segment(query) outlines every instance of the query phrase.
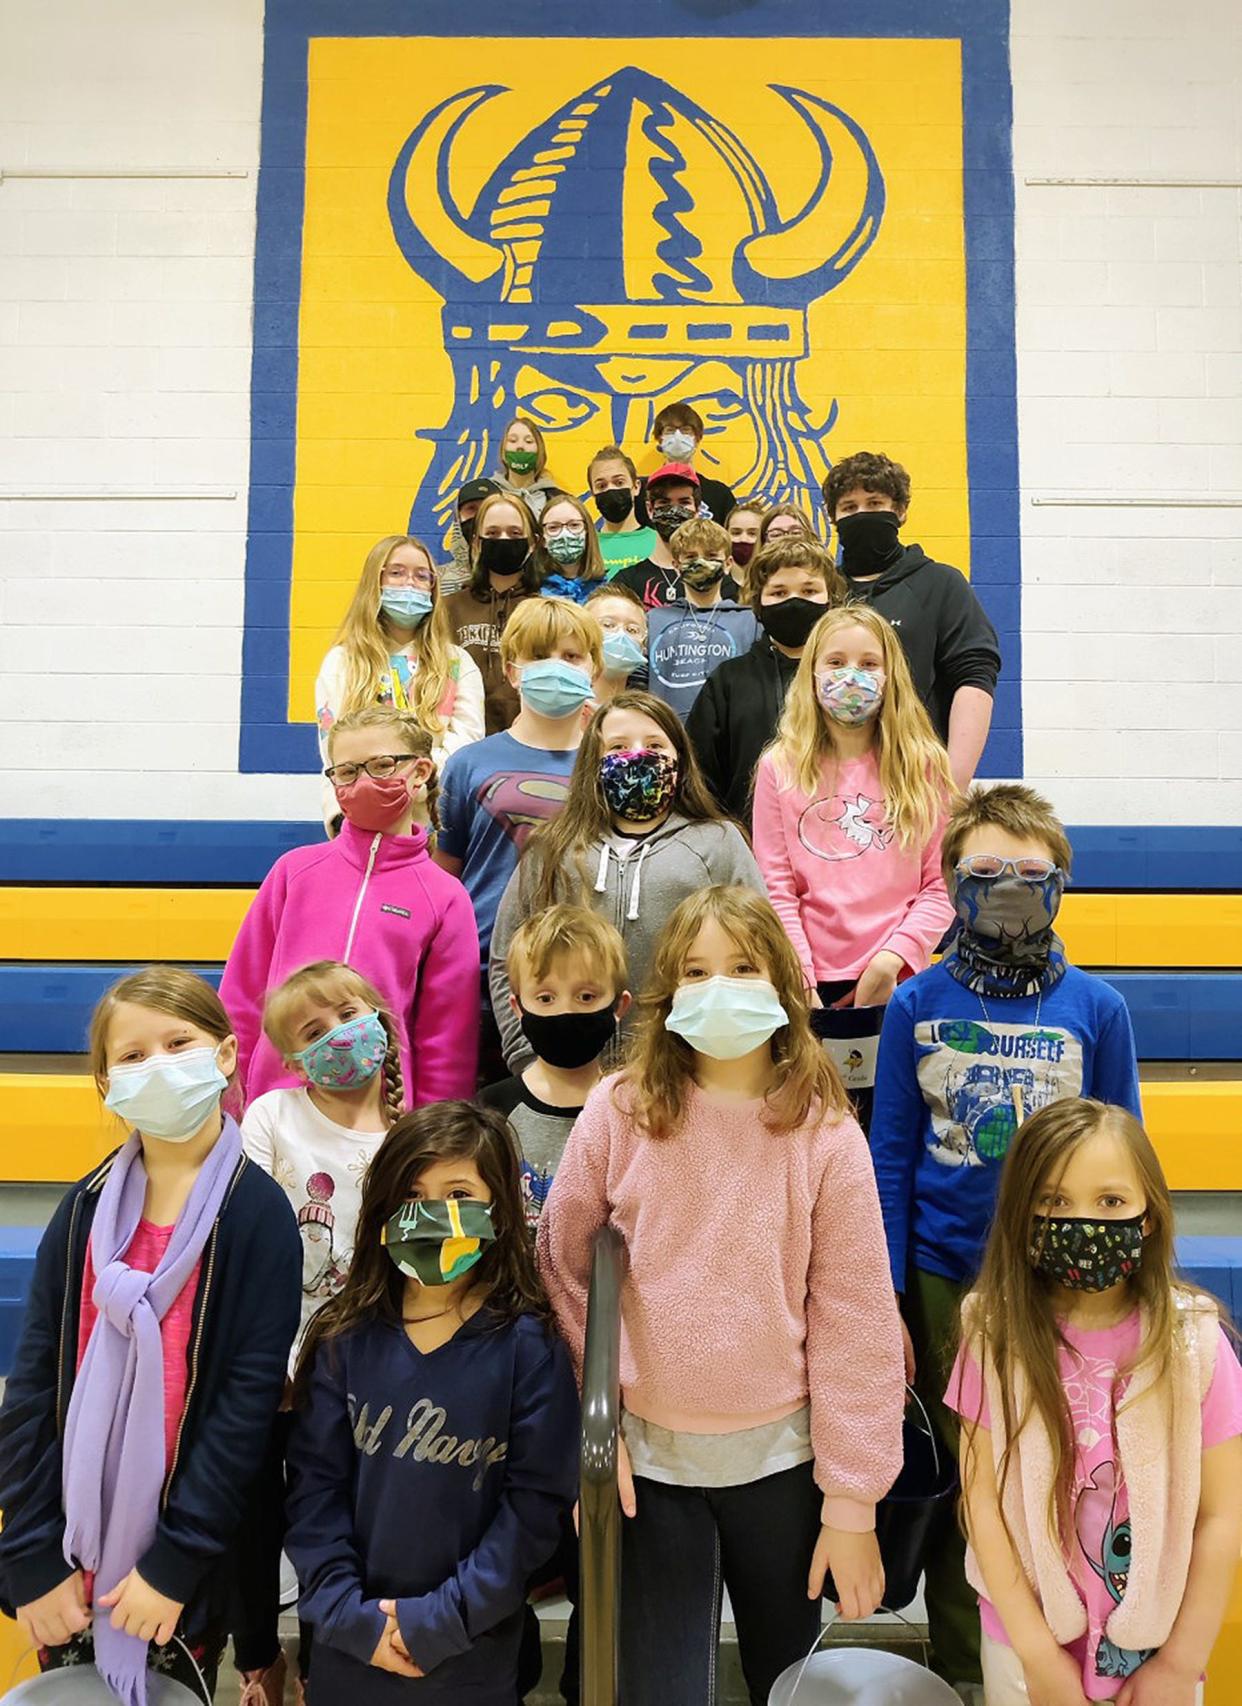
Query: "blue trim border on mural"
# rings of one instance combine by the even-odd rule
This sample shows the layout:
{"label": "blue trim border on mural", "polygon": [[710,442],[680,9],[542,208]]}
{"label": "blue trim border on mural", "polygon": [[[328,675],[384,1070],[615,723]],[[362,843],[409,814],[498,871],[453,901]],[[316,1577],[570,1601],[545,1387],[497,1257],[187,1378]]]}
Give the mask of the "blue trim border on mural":
{"label": "blue trim border on mural", "polygon": [[[314,728],[287,722],[290,656],[289,623],[306,121],[308,44],[311,38],[464,34],[459,0],[267,0],[254,286],[251,451],[239,766],[243,773],[305,773],[318,768]],[[1009,64],[1009,7],[1005,0],[887,0],[881,14],[864,18],[867,38],[957,38],[961,40],[967,293],[967,425],[973,582],[998,630],[1004,662],[982,776],[1021,776],[1021,595],[1014,316],[1012,93]],[[624,26],[634,37],[855,37],[862,33],[858,9],[842,0],[630,0]],[[536,17],[495,0],[473,0],[468,34],[490,40],[493,60],[504,36],[582,38],[582,11],[576,0],[542,0]],[[777,81],[788,68],[773,65]]]}

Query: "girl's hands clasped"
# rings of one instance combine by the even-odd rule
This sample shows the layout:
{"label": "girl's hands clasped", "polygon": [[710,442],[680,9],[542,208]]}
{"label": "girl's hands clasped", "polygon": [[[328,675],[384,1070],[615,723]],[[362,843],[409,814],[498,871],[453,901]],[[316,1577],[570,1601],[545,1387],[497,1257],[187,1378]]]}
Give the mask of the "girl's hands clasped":
{"label": "girl's hands clasped", "polygon": [[83,1573],[76,1569],[72,1574],[39,1598],[16,1609],[16,1618],[35,1647],[51,1647],[63,1645],[91,1624],[91,1612],[86,1597]]}
{"label": "girl's hands clasped", "polygon": [[420,1678],[426,1675],[412,1660],[401,1636],[396,1615],[396,1605],[394,1600],[380,1600],[379,1609],[386,1619],[385,1627],[370,1661],[371,1665],[405,1677]]}
{"label": "girl's hands clasped", "polygon": [[1047,1645],[1034,1657],[1022,1654],[1024,1677],[1032,1706],[1090,1706],[1083,1693],[1081,1667],[1068,1650],[1057,1646],[1050,1636]]}
{"label": "girl's hands clasped", "polygon": [[884,1573],[875,1531],[858,1533],[822,1526],[814,1551],[808,1579],[808,1597],[815,1600],[822,1596],[826,1574],[831,1571],[836,1590],[840,1618],[846,1621],[869,1617],[879,1605],[884,1593]]}

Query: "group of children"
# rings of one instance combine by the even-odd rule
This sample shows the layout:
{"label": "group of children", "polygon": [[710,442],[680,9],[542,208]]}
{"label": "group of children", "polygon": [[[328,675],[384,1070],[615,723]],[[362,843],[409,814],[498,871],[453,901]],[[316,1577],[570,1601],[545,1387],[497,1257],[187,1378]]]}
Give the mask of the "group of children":
{"label": "group of children", "polygon": [[[532,1584],[574,1579],[578,1401],[593,1239],[611,1224],[626,1243],[621,1352],[622,1696],[627,1706],[711,1701],[724,1587],[753,1704],[813,1642],[826,1591],[847,1619],[870,1616],[885,1592],[875,1512],[899,1472],[908,1380],[962,1464],[963,1525],[942,1524],[925,1560],[934,1665],[967,1699],[982,1682],[988,1706],[1190,1706],[1223,1616],[1242,1529],[1242,1376],[1215,1304],[1175,1278],[1168,1190],[1141,1124],[1133,1039],[1121,997],[1069,963],[1054,929],[1071,850],[1048,804],[1016,783],[969,790],[987,671],[955,611],[956,653],[895,631],[883,608],[939,565],[903,566],[901,470],[858,459],[834,494],[842,570],[795,511],[747,511],[736,537],[691,508],[696,478],[677,423],[678,477],[647,482],[648,558],[616,562],[636,495],[606,456],[589,478],[605,530],[546,479],[537,435],[506,434],[506,487],[469,498],[471,585],[446,597],[429,552],[405,537],[377,545],[319,684],[328,839],[280,858],[245,916],[217,994],[188,971],[156,966],[124,978],[101,1002],[90,1037],[95,1082],[131,1135],[62,1204],[42,1241],[21,1343],[0,1411],[0,1592],[50,1666],[93,1660],[127,1706],[142,1706],[148,1663],[209,1694],[230,1634],[246,1706],[275,1706],[287,1683],[277,1630],[282,1549],[300,1581],[299,1683],[314,1706],[412,1700],[514,1706],[538,1675],[527,1600]],[[665,623],[711,623],[737,650],[696,683],[675,680]],[[953,606],[953,582],[930,574],[921,597]]]}

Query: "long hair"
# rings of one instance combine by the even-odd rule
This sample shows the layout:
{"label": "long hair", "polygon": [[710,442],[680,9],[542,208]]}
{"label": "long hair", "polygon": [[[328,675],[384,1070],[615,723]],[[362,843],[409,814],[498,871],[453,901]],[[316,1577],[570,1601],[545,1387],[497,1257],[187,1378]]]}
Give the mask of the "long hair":
{"label": "long hair", "polygon": [[519,864],[519,890],[526,910],[537,910],[563,902],[579,903],[589,889],[584,860],[588,850],[612,832],[612,815],[602,789],[600,767],[603,754],[603,724],[616,711],[634,711],[652,719],[666,736],[676,752],[677,780],[671,809],[693,822],[727,822],[704,783],[695,753],[680,718],[667,704],[644,691],[623,691],[594,710],[578,749],[563,809],[533,832],[524,849]]}
{"label": "long hair", "polygon": [[[997,1476],[1002,1497],[1016,1442],[1031,1423],[1042,1424],[1052,1448],[1053,1481],[1047,1518],[1053,1537],[1071,1532],[1074,1451],[1070,1410],[1058,1365],[1058,1352],[1065,1343],[1057,1322],[1052,1283],[1031,1261],[1029,1251],[1038,1232],[1038,1207],[1042,1193],[1057,1185],[1078,1145],[1098,1132],[1108,1132],[1128,1150],[1147,1200],[1147,1224],[1141,1264],[1124,1282],[1133,1302],[1143,1310],[1145,1333],[1133,1366],[1121,1372],[1128,1376],[1152,1367],[1160,1399],[1173,1352],[1177,1294],[1200,1295],[1176,1279],[1173,1252],[1174,1218],[1168,1187],[1158,1158],[1140,1122],[1124,1108],[1071,1097],[1048,1105],[1023,1122],[1004,1162],[989,1240],[970,1309],[963,1321],[963,1342],[984,1368],[990,1359],[999,1377],[1006,1444]],[[1015,1375],[1022,1370],[1028,1399],[1020,1414],[1015,1406]],[[972,1439],[979,1416],[963,1419]]]}
{"label": "long hair", "polygon": [[902,847],[917,847],[929,841],[947,805],[957,796],[946,753],[915,690],[902,646],[890,622],[868,605],[851,604],[828,610],[811,632],[788,693],[775,739],[767,749],[783,787],[796,787],[811,799],[831,794],[837,759],[835,725],[819,703],[816,686],[819,657],[834,634],[847,627],[861,626],[873,637],[882,655],[885,678],[884,694],[873,735],[888,821]]}
{"label": "long hair", "polygon": [[333,762],[332,755],[337,737],[341,734],[365,729],[384,728],[389,730],[398,750],[414,757],[427,759],[431,766],[426,785],[426,800],[429,823],[434,830],[439,827],[438,805],[439,791],[438,771],[433,758],[431,734],[411,715],[389,706],[371,705],[338,718],[329,731],[328,738],[329,766]]}
{"label": "long hair", "polygon": [[497,1324],[507,1324],[528,1313],[549,1321],[550,1308],[535,1266],[533,1249],[525,1221],[517,1144],[508,1123],[499,1112],[462,1101],[441,1101],[405,1114],[394,1124],[369,1164],[364,1180],[352,1262],[342,1290],[314,1315],[307,1330],[295,1373],[295,1390],[302,1397],[317,1347],[372,1321],[401,1327],[406,1279],[389,1257],[380,1237],[386,1222],[409,1199],[423,1171],[432,1163],[453,1160],[473,1161],[491,1194],[494,1237],[474,1269],[475,1284],[486,1291],[485,1307]]}
{"label": "long hair", "polygon": [[398,1029],[393,1015],[380,993],[358,972],[339,961],[322,960],[303,967],[266,995],[261,1023],[266,1037],[284,1058],[294,1052],[293,1026],[299,1010],[307,1001],[330,1007],[351,996],[377,1012],[388,1043],[382,1069],[383,1081],[382,1107],[386,1125],[391,1127],[404,1111],[405,1101]]}
{"label": "long hair", "polygon": [[578,514],[585,531],[585,547],[577,578],[583,582],[602,582],[606,569],[595,526],[583,504],[571,494],[560,494],[548,498],[537,526],[538,543],[536,549],[536,560],[541,579],[551,574],[563,575],[566,569],[549,552],[542,532],[548,511],[555,506],[568,505]]}
{"label": "long hair", "polygon": [[470,590],[477,599],[486,599],[492,594],[489,574],[480,562],[481,531],[488,514],[500,504],[508,504],[517,510],[528,548],[528,555],[522,567],[520,580],[516,584],[512,596],[530,595],[538,592],[542,577],[538,568],[535,525],[529,509],[521,497],[509,492],[501,491],[485,497],[475,515],[475,528],[470,547]]}
{"label": "long hair", "polygon": [[392,655],[399,647],[380,604],[382,571],[396,548],[411,547],[424,554],[433,575],[432,612],[414,629],[411,648],[416,666],[411,685],[409,712],[435,736],[443,733],[447,725],[440,708],[452,677],[454,650],[451,625],[441,597],[439,576],[428,550],[420,541],[408,535],[382,537],[367,554],[357,587],[335,639],[344,652],[345,670],[341,713],[358,710],[388,697]]}
{"label": "long hair", "polygon": [[537,458],[535,467],[532,472],[535,479],[543,475],[547,468],[547,449],[544,435],[536,423],[524,415],[514,414],[505,424],[500,434],[498,456],[501,469],[507,476],[508,471],[504,459],[504,447],[510,431],[514,426],[519,424],[525,427],[535,440]]}
{"label": "long hair", "polygon": [[640,1021],[623,1078],[637,1123],[649,1137],[660,1139],[671,1135],[680,1124],[685,1098],[695,1079],[695,1051],[665,1025],[688,956],[703,924],[713,919],[769,979],[789,1019],[771,1038],[773,1078],[766,1095],[766,1123],[776,1130],[790,1131],[814,1117],[843,1117],[849,1107],[837,1070],[811,1030],[804,976],[794,948],[768,899],[745,887],[715,885],[683,899],[664,924],[648,984],[638,1003]]}

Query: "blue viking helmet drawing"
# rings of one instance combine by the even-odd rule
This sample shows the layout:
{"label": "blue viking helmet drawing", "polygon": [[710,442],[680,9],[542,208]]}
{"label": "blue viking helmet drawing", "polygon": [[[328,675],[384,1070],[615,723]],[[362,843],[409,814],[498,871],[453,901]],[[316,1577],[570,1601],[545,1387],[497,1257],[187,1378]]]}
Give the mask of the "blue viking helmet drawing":
{"label": "blue viking helmet drawing", "polygon": [[802,207],[784,218],[759,161],[730,129],[663,79],[628,66],[593,85],[523,137],[494,170],[468,214],[455,201],[449,169],[459,134],[474,114],[508,90],[496,84],[461,90],[427,112],[400,149],[389,180],[388,212],[396,241],[413,270],[443,298],[443,340],[454,366],[455,398],[449,422],[424,434],[436,444],[431,469],[410,516],[413,533],[445,538],[456,487],[497,465],[496,431],[516,411],[535,419],[548,438],[549,470],[571,490],[582,490],[588,455],[605,442],[637,445],[648,437],[657,410],[672,399],[693,401],[709,425],[700,463],[710,473],[712,428],[754,440],[750,467],[729,467],[737,488],[815,507],[828,464],[821,441],[837,417],[833,401],[816,421],[799,395],[795,364],[808,352],[807,307],[846,279],[875,239],[884,209],[884,182],[875,153],[859,125],[838,107],[803,90],[771,85],[797,116],[818,161],[817,181]]}

